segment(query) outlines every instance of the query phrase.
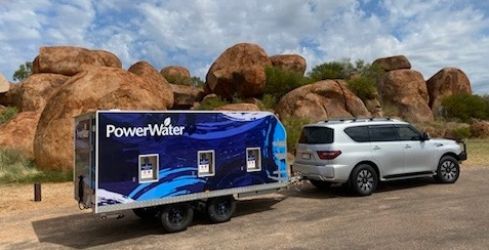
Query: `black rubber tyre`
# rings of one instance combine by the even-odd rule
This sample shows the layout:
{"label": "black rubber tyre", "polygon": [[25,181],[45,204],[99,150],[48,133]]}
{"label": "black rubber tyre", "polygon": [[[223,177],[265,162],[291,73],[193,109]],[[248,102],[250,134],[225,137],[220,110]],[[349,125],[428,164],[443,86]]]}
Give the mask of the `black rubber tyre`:
{"label": "black rubber tyre", "polygon": [[321,181],[315,180],[309,180],[310,183],[317,188],[322,190],[326,190],[330,188],[331,184],[330,182]]}
{"label": "black rubber tyre", "polygon": [[458,180],[460,173],[460,169],[459,164],[457,159],[456,159],[452,156],[446,155],[448,156],[443,156],[440,160],[439,165],[438,163],[437,173],[435,176],[435,180],[439,182],[440,183],[454,183]]}
{"label": "black rubber tyre", "polygon": [[372,194],[376,190],[378,183],[378,177],[376,172],[372,166],[365,164],[361,164],[356,167],[352,172],[350,178],[350,187],[353,192],[358,195],[363,196],[367,196]]}
{"label": "black rubber tyre", "polygon": [[157,208],[153,207],[149,207],[145,208],[141,208],[133,209],[134,214],[140,218],[144,220],[149,220],[155,218],[158,213],[159,212]]}
{"label": "black rubber tyre", "polygon": [[192,223],[194,213],[193,209],[190,205],[186,204],[173,204],[171,205],[166,205],[161,208],[160,219],[163,227],[166,232],[171,233],[182,231],[186,230],[188,226]]}
{"label": "black rubber tyre", "polygon": [[213,223],[220,223],[225,222],[230,220],[235,211],[236,207],[236,202],[232,196],[227,196],[223,197],[210,198],[207,202],[207,213],[209,220]]}

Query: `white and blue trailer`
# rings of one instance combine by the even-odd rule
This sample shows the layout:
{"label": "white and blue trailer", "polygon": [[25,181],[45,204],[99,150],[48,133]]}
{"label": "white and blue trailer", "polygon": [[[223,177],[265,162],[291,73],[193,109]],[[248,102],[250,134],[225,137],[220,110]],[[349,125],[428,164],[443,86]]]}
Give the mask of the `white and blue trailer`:
{"label": "white and blue trailer", "polygon": [[236,206],[235,198],[275,191],[285,187],[289,179],[286,162],[286,131],[276,116],[268,112],[170,111],[129,111],[107,110],[85,114],[75,118],[74,149],[74,168],[75,198],[83,208],[91,208],[94,213],[104,215],[132,209],[137,216],[144,218],[159,218],[165,230],[172,232],[184,230],[192,221],[194,209],[200,208],[206,212],[212,222],[221,222],[229,220]]}

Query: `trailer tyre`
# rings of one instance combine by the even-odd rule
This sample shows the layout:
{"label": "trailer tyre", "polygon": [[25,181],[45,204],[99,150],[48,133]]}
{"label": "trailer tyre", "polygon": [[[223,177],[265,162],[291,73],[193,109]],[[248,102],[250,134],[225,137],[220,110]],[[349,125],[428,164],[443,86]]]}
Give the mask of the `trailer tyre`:
{"label": "trailer tyre", "polygon": [[212,198],[207,201],[207,213],[210,221],[214,223],[220,223],[224,222],[229,221],[233,214],[234,214],[236,207],[236,202],[232,196],[227,196],[229,197],[222,197]]}
{"label": "trailer tyre", "polygon": [[173,205],[169,205],[162,207],[160,217],[161,222],[163,227],[166,232],[172,233],[186,230],[191,223],[193,219],[194,212],[192,207],[187,204],[177,204]]}
{"label": "trailer tyre", "polygon": [[158,209],[154,207],[148,207],[146,208],[141,208],[133,209],[134,214],[140,218],[144,220],[149,220],[155,218],[158,212]]}

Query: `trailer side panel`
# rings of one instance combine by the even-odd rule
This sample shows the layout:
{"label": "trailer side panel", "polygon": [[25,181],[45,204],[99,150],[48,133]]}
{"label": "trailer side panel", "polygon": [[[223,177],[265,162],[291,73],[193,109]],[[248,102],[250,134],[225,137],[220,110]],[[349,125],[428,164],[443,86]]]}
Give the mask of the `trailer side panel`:
{"label": "trailer side panel", "polygon": [[139,207],[151,204],[161,204],[167,201],[217,196],[228,191],[237,193],[248,190],[258,190],[286,185],[288,179],[285,159],[286,153],[285,130],[276,117],[269,113],[200,112],[98,112],[98,175],[97,204],[99,212]]}

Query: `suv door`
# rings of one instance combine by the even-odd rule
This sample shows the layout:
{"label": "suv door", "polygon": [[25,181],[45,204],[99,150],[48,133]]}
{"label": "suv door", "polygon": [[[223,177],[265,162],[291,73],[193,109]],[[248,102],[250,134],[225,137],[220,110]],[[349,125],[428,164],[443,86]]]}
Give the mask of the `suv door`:
{"label": "suv door", "polygon": [[399,136],[401,141],[404,146],[405,156],[405,164],[406,170],[410,173],[423,173],[432,172],[436,169],[436,165],[433,164],[433,151],[429,147],[430,145],[424,141],[421,140],[422,136],[415,128],[409,125],[398,125],[397,127]]}
{"label": "suv door", "polygon": [[372,156],[379,169],[381,177],[386,178],[400,174],[405,173],[404,154],[404,144],[400,143],[397,128],[393,125],[369,125],[369,131],[371,143],[371,150]]}

